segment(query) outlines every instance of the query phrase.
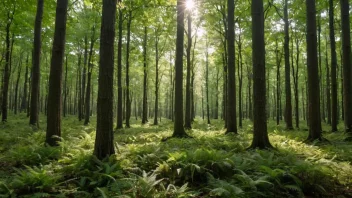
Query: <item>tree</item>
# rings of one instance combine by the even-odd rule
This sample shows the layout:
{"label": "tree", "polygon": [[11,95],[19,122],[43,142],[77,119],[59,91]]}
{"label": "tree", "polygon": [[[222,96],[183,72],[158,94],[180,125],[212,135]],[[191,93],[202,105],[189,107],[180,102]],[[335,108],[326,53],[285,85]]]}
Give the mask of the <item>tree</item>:
{"label": "tree", "polygon": [[32,69],[31,97],[30,112],[30,119],[29,124],[32,125],[37,125],[38,128],[39,126],[39,121],[38,123],[39,115],[39,107],[38,100],[39,102],[40,82],[40,67],[41,45],[41,38],[42,24],[43,12],[44,0],[37,0],[37,10],[35,22],[34,36],[34,40],[33,44],[34,46],[32,56],[32,64],[33,62]]}
{"label": "tree", "polygon": [[16,9],[16,4],[14,4],[12,10],[10,8],[7,12],[7,17],[6,30],[6,39],[5,44],[6,42],[5,57],[5,66],[3,76],[2,98],[2,122],[7,122],[8,100],[8,93],[10,77],[10,66],[11,62],[10,58],[12,49],[10,46],[10,29],[13,22],[14,16]]}
{"label": "tree", "polygon": [[352,72],[351,67],[351,48],[350,25],[349,4],[349,0],[340,0],[341,8],[341,16],[342,38],[342,48],[343,56],[342,54],[343,64],[343,86],[344,90],[343,94],[344,104],[344,114],[345,130],[348,134],[350,136],[346,139],[352,141],[352,117],[351,113],[352,103],[352,89],[351,76]]}
{"label": "tree", "polygon": [[319,95],[320,97],[319,82],[319,78],[317,52],[317,38],[316,15],[316,11],[315,0],[307,0],[306,3],[307,11],[306,15],[307,25],[307,33],[306,37],[307,41],[307,56],[308,78],[308,93],[309,129],[309,135],[306,142],[310,142],[316,140],[322,140],[321,116],[320,115],[320,102]]}
{"label": "tree", "polygon": [[67,16],[68,0],[58,0],[56,7],[55,28],[53,45],[52,50],[51,65],[50,69],[49,86],[47,118],[46,143],[51,146],[58,146],[59,137],[61,137],[61,121],[62,99],[62,81],[63,63],[65,50],[66,34],[66,26]]}
{"label": "tree", "polygon": [[337,64],[336,45],[335,38],[334,17],[334,9],[333,0],[329,0],[329,24],[330,38],[331,58],[331,97],[332,101],[331,112],[331,124],[332,132],[336,132],[337,130],[338,119],[337,108],[338,99],[337,96]]}
{"label": "tree", "polygon": [[253,96],[254,100],[253,117],[253,140],[250,148],[257,148],[261,149],[272,148],[272,146],[269,141],[267,130],[266,113],[266,104],[265,71],[265,59],[264,28],[264,17],[263,0],[252,0],[251,10],[252,12],[252,46],[253,76],[254,83],[253,86]]}
{"label": "tree", "polygon": [[126,128],[130,128],[131,106],[131,104],[132,102],[130,98],[130,81],[129,77],[130,57],[130,48],[131,32],[132,14],[132,13],[131,9],[128,13],[127,26],[127,35],[126,54],[126,105]]}
{"label": "tree", "polygon": [[147,88],[148,83],[147,79],[148,73],[147,69],[148,67],[147,60],[148,62],[147,55],[147,51],[148,33],[148,29],[146,25],[144,28],[144,36],[143,51],[144,63],[143,68],[144,73],[143,88],[143,98],[142,117],[142,124],[146,124],[148,121],[148,101],[147,97],[148,93],[148,86]]}
{"label": "tree", "polygon": [[236,117],[236,93],[235,70],[235,30],[234,11],[235,9],[234,0],[229,0],[227,1],[228,5],[228,29],[227,34],[228,32],[227,38],[228,56],[227,75],[228,79],[227,80],[227,110],[226,108],[227,114],[227,128],[226,133],[233,133],[237,134]]}
{"label": "tree", "polygon": [[113,130],[113,84],[114,62],[114,51],[115,29],[116,5],[116,0],[103,0],[102,17],[101,27],[100,44],[99,74],[98,89],[97,112],[97,121],[96,136],[94,150],[94,155],[99,159],[103,159],[115,153],[113,141],[114,137]]}
{"label": "tree", "polygon": [[123,102],[122,97],[122,53],[122,35],[123,17],[122,4],[122,0],[118,0],[118,6],[119,14],[118,19],[119,17],[118,28],[119,33],[118,38],[118,46],[117,69],[118,70],[117,72],[118,92],[118,96],[117,101],[118,99],[117,110],[117,124],[116,129],[120,129],[123,128],[123,110],[122,106]]}
{"label": "tree", "polygon": [[187,45],[187,66],[186,85],[186,99],[185,118],[185,126],[183,126],[187,129],[191,129],[192,128],[191,123],[191,58],[192,38],[192,20],[191,11],[189,8],[188,13],[187,19],[188,23],[188,27],[187,38],[188,38]]}
{"label": "tree", "polygon": [[183,138],[184,137],[188,137],[187,133],[185,131],[183,123],[183,67],[183,54],[184,32],[184,18],[185,4],[185,0],[177,0],[177,32],[176,43],[175,78],[175,89],[174,112],[174,131],[172,136],[175,137]]}
{"label": "tree", "polygon": [[289,34],[289,30],[288,11],[288,0],[285,0],[284,7],[284,20],[285,24],[284,28],[285,36],[284,42],[285,62],[285,85],[286,99],[285,114],[286,128],[287,130],[291,130],[293,129],[292,120],[292,111],[291,92],[291,86],[290,71],[289,44],[290,39]]}

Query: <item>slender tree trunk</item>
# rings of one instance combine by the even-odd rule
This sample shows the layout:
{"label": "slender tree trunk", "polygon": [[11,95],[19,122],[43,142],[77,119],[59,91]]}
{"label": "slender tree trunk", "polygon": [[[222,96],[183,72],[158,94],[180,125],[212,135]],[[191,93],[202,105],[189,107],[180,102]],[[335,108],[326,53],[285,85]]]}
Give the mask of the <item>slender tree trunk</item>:
{"label": "slender tree trunk", "polygon": [[62,99],[61,95],[62,91],[62,75],[64,54],[65,50],[66,34],[66,26],[67,16],[68,0],[58,0],[57,3],[56,11],[55,28],[54,39],[53,43],[51,63],[49,84],[48,107],[46,138],[46,143],[51,146],[58,146],[59,137],[61,137],[61,121]]}
{"label": "slender tree trunk", "polygon": [[90,103],[91,99],[91,86],[92,88],[91,82],[93,66],[93,53],[95,41],[96,41],[95,36],[95,23],[92,28],[92,33],[91,37],[89,54],[88,59],[88,68],[87,84],[86,88],[87,87],[85,99],[85,118],[84,125],[88,125],[90,121],[90,117],[91,105]]}
{"label": "slender tree trunk", "polygon": [[155,30],[155,62],[156,60],[155,67],[155,73],[156,71],[155,80],[155,94],[154,117],[154,125],[158,125],[158,113],[159,109],[158,105],[159,101],[159,50],[158,46],[159,40],[158,30]]}
{"label": "slender tree trunk", "polygon": [[102,18],[101,27],[100,45],[99,76],[98,88],[97,111],[97,126],[95,144],[94,151],[94,155],[99,159],[103,159],[115,153],[114,146],[113,118],[113,85],[114,63],[114,46],[115,28],[116,6],[116,0],[103,0]]}
{"label": "slender tree trunk", "polygon": [[188,22],[188,35],[187,33],[188,38],[187,47],[187,67],[186,86],[186,99],[185,118],[185,126],[183,126],[187,129],[191,129],[192,128],[191,123],[191,91],[190,87],[191,73],[191,58],[192,38],[192,21],[191,12],[189,9],[188,14],[187,20]]}
{"label": "slender tree trunk", "polygon": [[4,76],[2,94],[2,122],[7,122],[8,100],[8,94],[10,75],[10,54],[12,50],[10,52],[10,29],[13,19],[14,12],[13,10],[12,15],[10,11],[8,11],[7,16],[6,33],[6,44],[5,63]]}
{"label": "slender tree trunk", "polygon": [[[15,91],[14,112],[15,116],[17,114],[18,106],[18,95],[19,83],[21,75],[22,64],[22,60],[19,60],[18,71],[18,73],[15,87]],[[20,58],[22,58],[21,56]]]}
{"label": "slender tree trunk", "polygon": [[317,46],[316,15],[316,11],[315,0],[306,0],[307,12],[307,54],[308,76],[308,84],[309,94],[308,98],[309,104],[309,135],[306,141],[322,140],[321,116],[320,115],[320,99],[319,101],[320,92],[318,88],[319,86],[319,76],[317,54]]}
{"label": "slender tree trunk", "polygon": [[286,129],[289,130],[293,130],[292,117],[292,111],[291,92],[291,85],[290,72],[289,43],[290,39],[289,34],[289,30],[288,11],[288,0],[285,0],[284,11],[284,20],[285,24],[284,28],[285,36],[284,43],[285,63],[285,86],[286,98],[285,113]]}
{"label": "slender tree trunk", "polygon": [[81,91],[82,89],[81,102],[81,115],[82,117],[78,120],[82,121],[80,120],[84,119],[85,111],[84,113],[85,105],[85,100],[86,82],[86,78],[88,58],[88,40],[87,33],[84,38],[85,47],[84,52],[84,61],[82,77],[82,86]]}
{"label": "slender tree trunk", "polygon": [[271,144],[270,144],[267,131],[266,110],[266,104],[265,71],[265,53],[264,32],[264,17],[263,0],[252,0],[252,50],[253,71],[254,83],[253,93],[254,103],[254,109],[253,140],[250,148],[257,148],[261,149],[272,148]]}
{"label": "slender tree trunk", "polygon": [[[118,38],[118,46],[117,69],[117,74],[118,92],[118,96],[117,101],[118,99],[117,108],[117,124],[116,129],[122,129],[123,127],[123,101],[122,78],[122,37],[123,17],[123,13],[122,8],[119,8],[119,15],[118,20],[119,18],[118,27],[118,33],[119,31]],[[120,3],[122,0],[117,1]]]}
{"label": "slender tree trunk", "polygon": [[328,38],[326,38],[326,53],[325,58],[326,56],[326,98],[327,116],[327,124],[331,125],[331,103],[330,86],[330,70],[328,60]]}
{"label": "slender tree trunk", "polygon": [[331,112],[331,122],[332,132],[337,132],[338,116],[337,110],[338,108],[337,102],[338,103],[337,81],[337,60],[336,49],[334,19],[334,9],[333,0],[329,0],[329,25],[330,37],[331,57],[331,97],[332,101]]}
{"label": "slender tree trunk", "polygon": [[236,93],[235,70],[235,30],[234,23],[235,25],[234,14],[235,6],[233,0],[229,0],[227,1],[228,7],[228,11],[227,15],[228,19],[227,43],[228,51],[228,80],[227,95],[228,93],[227,99],[228,103],[227,104],[227,128],[226,133],[233,133],[237,134],[236,115]]}
{"label": "slender tree trunk", "polygon": [[29,63],[28,56],[27,54],[26,65],[26,69],[24,78],[23,93],[21,103],[21,111],[26,111],[27,109],[27,104],[28,88],[28,79]]}
{"label": "slender tree trunk", "polygon": [[64,94],[63,109],[63,117],[66,117],[67,111],[67,101],[68,87],[67,83],[68,67],[68,56],[66,53],[66,58],[65,71],[64,86]]}
{"label": "slender tree trunk", "polygon": [[175,110],[174,127],[173,137],[188,137],[184,129],[183,122],[183,66],[183,55],[184,33],[184,21],[185,1],[183,0],[177,0],[177,32],[176,43],[175,78],[175,101],[174,106]]}
{"label": "slender tree trunk", "polygon": [[128,15],[127,28],[127,35],[126,54],[126,105],[126,128],[130,128],[131,107],[131,104],[132,102],[130,98],[130,86],[129,71],[130,63],[129,59],[130,55],[130,47],[131,31],[132,15],[132,11],[129,11]]}
{"label": "slender tree trunk", "polygon": [[205,86],[206,90],[205,89],[206,93],[206,100],[207,116],[207,123],[210,124],[211,124],[210,121],[209,102],[210,104],[209,99],[209,62],[208,45],[208,41],[205,42],[207,42],[206,47],[206,75],[205,73],[206,81],[206,88]]}
{"label": "slender tree trunk", "polygon": [[78,118],[80,122],[83,116],[82,115],[82,110],[83,112],[82,107],[83,107],[82,102],[82,76],[81,74],[82,70],[81,63],[82,55],[80,52],[78,59],[78,86],[77,84],[78,88]]}
{"label": "slender tree trunk", "polygon": [[148,106],[147,93],[148,95],[147,86],[147,77],[148,73],[147,68],[147,38],[148,30],[146,26],[144,28],[144,42],[143,47],[144,65],[144,72],[143,89],[143,107],[142,120],[142,124],[146,124],[148,121]]}
{"label": "slender tree trunk", "polygon": [[243,104],[242,96],[243,76],[243,70],[242,53],[242,44],[241,31],[239,35],[238,46],[238,52],[239,56],[238,59],[238,70],[239,88],[239,127],[242,128],[243,124],[242,125],[243,116],[243,112],[242,108]]}

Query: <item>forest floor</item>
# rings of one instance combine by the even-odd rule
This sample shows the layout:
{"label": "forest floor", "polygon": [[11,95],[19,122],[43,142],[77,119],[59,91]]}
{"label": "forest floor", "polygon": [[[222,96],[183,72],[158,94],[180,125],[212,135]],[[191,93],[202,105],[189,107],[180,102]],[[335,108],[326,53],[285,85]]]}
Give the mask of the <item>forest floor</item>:
{"label": "forest floor", "polygon": [[[222,197],[226,198],[237,197],[352,197],[352,144],[342,141],[345,137],[343,132],[334,133],[324,132],[324,136],[331,142],[307,144],[303,143],[307,135],[306,125],[302,122],[303,130],[285,131],[283,122],[281,127],[269,122],[268,128],[271,143],[277,150],[245,150],[250,145],[252,124],[245,120],[243,129],[239,129],[239,135],[224,135],[223,122],[214,119],[210,125],[198,118],[193,124],[194,129],[187,132],[194,138],[188,139],[170,139],[165,142],[160,141],[172,134],[172,122],[163,118],[159,126],[147,125],[142,126],[139,120],[132,120],[132,128],[115,132],[116,148],[117,154],[105,161],[100,161],[92,156],[95,136],[95,117],[91,125],[85,126],[74,117],[63,118],[63,138],[60,148],[44,147],[45,131],[45,117],[41,116],[40,130],[34,131],[28,124],[27,116],[22,115],[10,116],[9,122],[0,124],[0,197],[136,197],[141,198],[168,197]],[[328,132],[328,126],[324,124],[324,130]]]}

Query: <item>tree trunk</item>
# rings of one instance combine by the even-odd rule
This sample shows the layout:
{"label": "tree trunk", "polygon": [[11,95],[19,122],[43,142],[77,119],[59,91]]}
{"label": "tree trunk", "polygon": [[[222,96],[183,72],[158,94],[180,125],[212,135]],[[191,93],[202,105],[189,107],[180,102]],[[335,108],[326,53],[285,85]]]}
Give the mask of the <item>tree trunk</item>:
{"label": "tree trunk", "polygon": [[352,91],[351,76],[352,72],[351,67],[351,46],[350,25],[349,4],[349,0],[340,0],[341,6],[341,18],[342,36],[343,66],[343,74],[344,96],[343,94],[344,102],[344,114],[345,130],[348,134],[349,136],[348,140],[352,140],[352,109],[351,111],[352,105]]}
{"label": "tree trunk", "polygon": [[7,16],[6,33],[6,46],[5,61],[4,78],[3,82],[2,103],[2,122],[7,122],[8,100],[8,94],[10,75],[10,50],[10,28],[12,24],[14,12],[13,10],[12,15],[10,11],[8,11]]}
{"label": "tree trunk", "polygon": [[185,126],[183,126],[187,129],[191,129],[192,128],[191,123],[191,91],[190,87],[191,73],[191,58],[192,38],[192,23],[191,10],[189,10],[188,13],[187,22],[188,20],[188,30],[187,37],[188,35],[187,50],[187,67],[186,86],[186,99],[185,118]]}
{"label": "tree trunk", "polygon": [[130,98],[130,86],[129,71],[130,63],[129,59],[130,55],[130,47],[131,31],[132,15],[132,11],[129,11],[128,15],[127,28],[127,35],[126,54],[126,105],[126,128],[130,128],[131,107],[131,104],[132,102]]}
{"label": "tree trunk", "polygon": [[68,56],[66,53],[66,58],[65,71],[64,86],[64,94],[63,109],[63,117],[66,117],[67,111],[67,101],[68,87],[67,83],[68,67]]}
{"label": "tree trunk", "polygon": [[[118,85],[117,110],[117,124],[116,129],[122,129],[123,127],[123,101],[122,78],[122,35],[123,17],[123,13],[122,8],[119,8],[119,15],[118,20],[119,18],[118,27],[118,33],[119,31],[118,38],[118,46],[117,69],[117,81]],[[123,1],[121,0],[117,1],[119,2]]]}
{"label": "tree trunk", "polygon": [[233,0],[229,0],[227,1],[228,7],[228,11],[227,15],[228,19],[227,43],[228,51],[228,70],[227,77],[228,75],[227,94],[227,128],[226,133],[233,133],[237,134],[236,117],[236,93],[235,70],[235,38],[234,40],[235,34],[235,29],[234,24],[235,26],[234,13],[235,7],[234,2]]}
{"label": "tree trunk", "polygon": [[26,111],[27,109],[27,104],[28,88],[28,77],[29,59],[27,54],[26,65],[26,69],[24,78],[23,93],[21,103],[21,111]]}
{"label": "tree trunk", "polygon": [[176,47],[175,70],[175,97],[174,108],[175,112],[173,137],[188,137],[184,129],[183,122],[183,66],[183,55],[184,33],[184,18],[185,4],[185,0],[177,0],[177,28]]}
{"label": "tree trunk", "polygon": [[91,37],[89,54],[88,59],[88,68],[87,87],[85,99],[85,118],[84,125],[88,125],[90,121],[90,117],[91,113],[90,114],[91,108],[91,103],[90,105],[91,99],[91,86],[92,88],[91,82],[93,66],[93,55],[95,40],[96,42],[95,35],[95,23],[92,28],[92,33]]}
{"label": "tree trunk", "polygon": [[65,50],[66,34],[66,26],[67,16],[68,0],[58,0],[57,3],[56,11],[55,28],[53,45],[51,63],[49,84],[48,107],[46,138],[46,143],[51,146],[58,146],[58,141],[60,141],[61,133],[61,121],[62,99],[62,75],[64,54]]}
{"label": "tree trunk", "polygon": [[328,60],[328,38],[326,38],[326,56],[325,54],[326,62],[325,60],[326,64],[326,99],[327,117],[327,124],[331,125],[331,102],[330,85],[330,70]]}
{"label": "tree trunk", "polygon": [[143,89],[143,107],[142,120],[142,124],[146,124],[148,121],[148,106],[147,93],[148,95],[147,86],[147,74],[148,76],[147,67],[147,36],[148,30],[147,32],[147,28],[145,25],[144,30],[144,42],[143,47],[144,65],[144,72]]}
{"label": "tree trunk", "polygon": [[41,29],[42,25],[43,13],[44,0],[38,0],[37,5],[37,11],[35,23],[34,36],[34,47],[32,55],[32,61],[33,65],[32,68],[31,97],[30,113],[29,124],[34,126],[36,124],[39,128],[39,103],[38,105],[40,90],[40,66],[41,44]]}
{"label": "tree trunk", "polygon": [[[18,74],[15,87],[15,91],[14,106],[14,112],[15,116],[17,114],[18,106],[18,91],[20,78],[21,74],[22,64],[22,60],[19,60],[18,70]],[[22,58],[21,56],[20,59]]]}
{"label": "tree trunk", "polygon": [[[206,88],[205,86],[206,90],[205,89],[206,93],[206,100],[207,116],[207,123],[210,124],[211,124],[210,121],[209,102],[210,104],[209,99],[209,62],[208,45],[208,41],[206,41],[207,45],[206,43],[206,75],[205,73],[206,79]],[[230,99],[229,101],[231,101]]]}
{"label": "tree trunk", "polygon": [[103,159],[115,153],[114,146],[113,118],[113,85],[114,63],[114,46],[115,28],[116,6],[116,0],[103,0],[102,18],[101,27],[100,45],[99,76],[98,88],[97,111],[97,126],[95,144],[94,151],[94,155],[99,159]]}
{"label": "tree trunk", "polygon": [[293,130],[292,117],[292,111],[291,92],[291,84],[290,73],[289,44],[290,39],[289,36],[289,30],[288,11],[288,0],[285,0],[284,11],[284,20],[285,24],[284,28],[285,36],[284,43],[285,63],[285,84],[286,100],[285,113],[286,129],[289,130]]}
{"label": "tree trunk", "polygon": [[82,77],[82,86],[81,91],[82,89],[81,102],[81,115],[82,117],[78,120],[82,121],[80,120],[84,119],[85,111],[84,113],[85,105],[85,100],[86,82],[87,65],[88,61],[88,39],[87,34],[85,34],[84,41],[85,45],[84,54],[84,61]]}
{"label": "tree trunk", "polygon": [[158,125],[158,113],[159,109],[158,105],[159,101],[159,50],[158,46],[159,40],[159,34],[158,30],[155,30],[155,61],[156,61],[155,66],[155,70],[156,74],[155,77],[155,94],[154,117],[154,125]]}
{"label": "tree trunk", "polygon": [[238,62],[238,70],[239,88],[239,127],[242,128],[243,124],[242,125],[243,116],[243,112],[242,108],[243,104],[242,96],[243,76],[243,69],[242,52],[242,40],[241,33],[242,33],[241,31],[239,35],[238,46],[238,55],[239,53]]}
{"label": "tree trunk", "polygon": [[265,71],[265,58],[264,27],[264,17],[263,0],[252,0],[252,7],[251,5],[252,13],[252,47],[253,75],[254,79],[253,96],[254,100],[253,135],[253,140],[250,148],[257,148],[261,149],[272,148],[271,144],[270,144],[267,131],[266,110],[266,104]]}
{"label": "tree trunk", "polygon": [[315,0],[306,0],[307,12],[307,35],[306,40],[307,38],[307,55],[308,77],[308,95],[309,106],[308,104],[309,110],[309,135],[306,141],[322,140],[321,116],[320,113],[320,102],[319,98],[320,94],[319,85],[319,76],[317,54],[317,42],[316,19],[316,11]]}
{"label": "tree trunk", "polygon": [[333,0],[329,0],[329,25],[330,37],[331,57],[331,97],[332,101],[331,112],[331,126],[332,132],[337,132],[338,116],[337,110],[338,108],[337,102],[338,103],[337,81],[337,60],[336,49],[334,19],[334,9]]}

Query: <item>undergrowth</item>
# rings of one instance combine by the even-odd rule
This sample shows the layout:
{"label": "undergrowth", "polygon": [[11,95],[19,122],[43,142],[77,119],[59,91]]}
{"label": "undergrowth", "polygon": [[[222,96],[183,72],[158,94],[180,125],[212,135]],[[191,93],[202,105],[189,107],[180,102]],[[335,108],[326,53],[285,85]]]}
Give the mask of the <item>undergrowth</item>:
{"label": "undergrowth", "polygon": [[223,122],[218,120],[212,120],[211,126],[199,118],[193,124],[194,129],[187,132],[195,138],[189,139],[171,139],[165,142],[160,141],[172,134],[172,122],[163,118],[159,126],[147,125],[140,125],[138,121],[134,121],[131,128],[121,130],[115,133],[116,149],[116,154],[105,160],[101,161],[92,156],[95,135],[94,124],[85,127],[74,117],[64,118],[63,123],[62,141],[60,147],[56,148],[47,147],[43,144],[45,137],[45,123],[41,122],[40,129],[35,131],[27,125],[26,115],[10,116],[9,122],[0,125],[0,197],[130,197],[146,198],[201,197],[339,197],[352,197],[352,175],[352,145],[342,140],[346,137],[342,132],[334,133],[325,132],[323,136],[330,140],[330,144],[308,144],[302,143],[307,136],[306,130],[285,131],[283,127],[269,123],[269,130],[270,140],[277,149],[264,151],[259,150],[245,151],[250,144],[252,125],[248,120],[244,122],[244,128],[239,130],[239,135],[224,135]]}

